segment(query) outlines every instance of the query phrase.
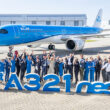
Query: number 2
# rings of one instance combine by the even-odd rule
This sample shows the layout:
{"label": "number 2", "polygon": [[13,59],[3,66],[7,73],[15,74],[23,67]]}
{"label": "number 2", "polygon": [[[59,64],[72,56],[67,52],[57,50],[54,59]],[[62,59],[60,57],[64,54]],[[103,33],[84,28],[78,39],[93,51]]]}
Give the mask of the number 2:
{"label": "number 2", "polygon": [[60,92],[60,87],[55,88],[57,87],[51,87],[50,89],[50,85],[51,86],[57,85],[60,81],[58,76],[54,74],[49,74],[45,76],[44,75],[44,80],[53,79],[55,80],[53,81],[47,82],[43,87],[43,91],[49,91]]}

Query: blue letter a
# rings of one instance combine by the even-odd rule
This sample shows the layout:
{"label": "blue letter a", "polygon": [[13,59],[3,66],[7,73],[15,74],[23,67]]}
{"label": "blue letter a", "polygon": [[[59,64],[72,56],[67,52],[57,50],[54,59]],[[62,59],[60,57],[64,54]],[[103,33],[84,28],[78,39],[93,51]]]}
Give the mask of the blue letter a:
{"label": "blue letter a", "polygon": [[[16,74],[12,74],[5,87],[4,90],[8,90],[10,87],[16,87],[17,86],[18,90],[22,90],[22,87],[19,81]],[[15,84],[12,84],[13,81],[15,82]],[[16,85],[15,85],[16,84]]]}

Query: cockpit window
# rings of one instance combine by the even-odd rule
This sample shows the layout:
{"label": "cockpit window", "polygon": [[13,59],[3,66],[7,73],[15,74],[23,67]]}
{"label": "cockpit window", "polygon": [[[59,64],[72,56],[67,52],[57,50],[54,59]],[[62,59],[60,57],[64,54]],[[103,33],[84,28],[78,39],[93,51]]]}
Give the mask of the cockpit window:
{"label": "cockpit window", "polygon": [[0,29],[0,33],[5,34],[7,34],[9,32],[5,29]]}

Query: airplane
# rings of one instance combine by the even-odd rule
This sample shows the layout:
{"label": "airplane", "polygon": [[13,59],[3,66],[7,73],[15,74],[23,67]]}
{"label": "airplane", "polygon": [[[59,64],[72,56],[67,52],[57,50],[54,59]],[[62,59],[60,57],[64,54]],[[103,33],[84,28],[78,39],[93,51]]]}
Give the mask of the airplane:
{"label": "airplane", "polygon": [[48,49],[53,50],[51,49],[55,49],[55,45],[52,44],[65,44],[67,48],[67,49],[76,51],[77,50],[82,50],[84,46],[85,42],[85,40],[91,37],[104,36],[109,35],[107,34],[103,34],[104,29],[101,28],[102,16],[102,9],[100,9],[97,16],[96,17],[93,27],[87,27],[89,26],[84,27],[62,26],[47,26],[29,25],[22,25],[18,24],[10,25],[1,26],[0,29],[0,46],[6,46],[23,45],[27,45],[29,47],[36,47],[42,44],[46,44],[47,43],[49,44]]}

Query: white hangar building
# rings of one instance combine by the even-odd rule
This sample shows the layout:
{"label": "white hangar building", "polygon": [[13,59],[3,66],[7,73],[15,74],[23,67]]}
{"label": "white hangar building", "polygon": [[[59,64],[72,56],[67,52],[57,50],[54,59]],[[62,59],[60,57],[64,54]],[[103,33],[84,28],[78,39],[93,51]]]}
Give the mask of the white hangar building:
{"label": "white hangar building", "polygon": [[29,24],[44,25],[58,25],[73,26],[86,26],[87,18],[86,14],[0,14],[0,26],[10,24]]}

